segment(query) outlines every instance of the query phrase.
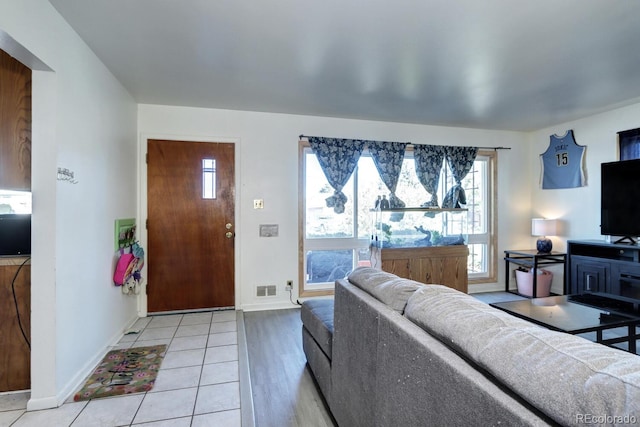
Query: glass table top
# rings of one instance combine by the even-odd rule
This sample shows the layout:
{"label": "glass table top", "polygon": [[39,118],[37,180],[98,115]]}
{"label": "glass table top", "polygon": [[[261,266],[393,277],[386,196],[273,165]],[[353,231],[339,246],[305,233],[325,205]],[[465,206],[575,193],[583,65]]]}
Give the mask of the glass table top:
{"label": "glass table top", "polygon": [[570,301],[568,296],[551,296],[551,297],[496,303],[490,305],[522,318],[547,327],[569,333],[576,333],[606,329],[640,323],[640,317],[624,315]]}

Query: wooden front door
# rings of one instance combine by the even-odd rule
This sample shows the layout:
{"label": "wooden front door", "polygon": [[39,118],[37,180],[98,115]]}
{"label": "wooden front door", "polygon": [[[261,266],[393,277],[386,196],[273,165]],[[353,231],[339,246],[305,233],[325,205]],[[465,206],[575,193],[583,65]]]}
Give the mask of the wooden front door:
{"label": "wooden front door", "polygon": [[235,149],[234,144],[159,140],[148,140],[147,176],[148,228],[148,273],[147,290],[148,312],[155,312],[230,307],[234,307],[234,235],[234,204],[235,196],[234,167]]}

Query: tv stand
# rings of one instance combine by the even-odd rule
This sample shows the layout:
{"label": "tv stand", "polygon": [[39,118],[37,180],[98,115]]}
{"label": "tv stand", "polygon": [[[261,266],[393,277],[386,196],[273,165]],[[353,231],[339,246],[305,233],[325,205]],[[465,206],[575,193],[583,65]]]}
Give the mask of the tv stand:
{"label": "tv stand", "polygon": [[[627,243],[631,245],[636,245],[637,242],[636,241],[633,237],[629,236],[625,236],[621,238],[612,243],[617,244],[622,244]],[[628,239],[628,243],[627,241]]]}
{"label": "tv stand", "polygon": [[567,242],[568,266],[568,276],[565,292],[569,294],[586,294],[597,293],[601,295],[608,295],[629,302],[640,303],[640,246],[633,244],[616,242],[612,243],[596,240],[571,241]]}

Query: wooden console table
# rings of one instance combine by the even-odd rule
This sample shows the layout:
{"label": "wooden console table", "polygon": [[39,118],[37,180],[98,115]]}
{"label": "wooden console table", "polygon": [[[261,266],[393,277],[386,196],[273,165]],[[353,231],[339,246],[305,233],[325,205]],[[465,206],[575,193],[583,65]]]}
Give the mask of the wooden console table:
{"label": "wooden console table", "polygon": [[380,248],[381,269],[401,277],[429,284],[440,284],[468,293],[467,260],[469,250],[466,245],[453,245],[449,246],[416,247],[408,248]]}

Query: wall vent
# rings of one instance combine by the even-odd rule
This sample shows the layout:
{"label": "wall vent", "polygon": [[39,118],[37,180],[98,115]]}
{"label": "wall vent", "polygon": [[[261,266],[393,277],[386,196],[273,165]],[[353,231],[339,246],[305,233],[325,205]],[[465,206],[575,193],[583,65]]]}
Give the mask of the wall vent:
{"label": "wall vent", "polygon": [[276,294],[276,286],[274,285],[268,285],[264,286],[257,286],[257,291],[256,296],[260,297],[271,296],[275,296]]}

